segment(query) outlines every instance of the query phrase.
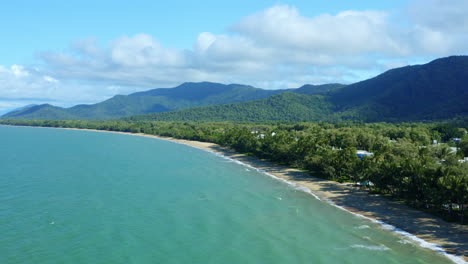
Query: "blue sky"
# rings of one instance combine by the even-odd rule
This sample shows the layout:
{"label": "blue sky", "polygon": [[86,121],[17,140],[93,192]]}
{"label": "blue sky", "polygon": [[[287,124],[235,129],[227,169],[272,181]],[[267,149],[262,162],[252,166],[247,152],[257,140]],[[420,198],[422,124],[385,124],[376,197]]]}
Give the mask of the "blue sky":
{"label": "blue sky", "polygon": [[110,1],[106,0],[94,1],[85,0],[81,1],[31,1],[18,0],[3,2],[0,12],[4,25],[12,25],[0,27],[0,38],[3,49],[0,64],[5,65],[35,63],[35,52],[47,50],[64,50],[75,40],[90,37],[94,37],[105,43],[121,36],[142,33],[152,35],[166,45],[178,48],[189,48],[199,33],[208,31],[217,34],[227,32],[230,26],[244,16],[257,12],[277,4],[285,4],[294,5],[306,16],[315,16],[324,13],[329,13],[333,14],[341,11],[355,9],[362,10],[371,9],[382,10],[397,9],[405,6],[406,0],[380,1],[333,1],[319,0],[291,1],[287,2],[258,0],[254,1],[241,0],[237,1],[183,1],[179,0],[167,1]]}
{"label": "blue sky", "polygon": [[3,25],[0,29],[1,52],[0,61],[0,113],[25,104],[48,102],[63,106],[100,101],[118,93],[123,94],[159,87],[171,87],[186,81],[212,81],[226,83],[243,83],[269,89],[296,87],[306,83],[317,84],[331,82],[350,83],[371,77],[388,69],[409,64],[424,63],[438,57],[467,53],[468,19],[465,14],[468,9],[468,1],[460,0],[328,1],[323,0],[285,1],[184,1],[180,0],[168,1],[30,1],[18,0],[2,3],[0,14]]}

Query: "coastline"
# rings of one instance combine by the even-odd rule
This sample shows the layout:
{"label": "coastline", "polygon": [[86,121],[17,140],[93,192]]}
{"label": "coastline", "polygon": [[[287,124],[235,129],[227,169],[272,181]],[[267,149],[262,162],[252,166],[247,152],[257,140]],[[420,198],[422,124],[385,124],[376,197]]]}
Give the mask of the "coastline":
{"label": "coastline", "polygon": [[366,191],[340,183],[314,177],[307,173],[299,170],[236,152],[232,150],[218,145],[214,143],[186,140],[142,134],[129,134],[155,138],[175,142],[208,151],[248,166],[288,183],[309,193],[314,197],[355,215],[362,217],[379,224],[385,229],[399,234],[412,240],[415,244],[438,252],[445,255],[455,263],[468,263],[468,227],[446,222],[435,216],[417,210],[403,204],[398,203],[377,195],[371,195]]}
{"label": "coastline", "polygon": [[305,172],[239,153],[214,143],[185,140],[139,133],[132,133],[112,131],[72,128],[59,128],[63,129],[78,130],[123,134],[146,137],[170,141],[205,150],[254,168],[271,176],[279,179],[310,193],[317,198],[338,207],[351,213],[381,224],[384,229],[396,232],[411,239],[417,244],[423,247],[429,248],[445,255],[455,263],[466,263],[468,259],[468,227],[446,222],[439,218],[382,197],[378,195],[371,195],[366,191],[340,183],[313,177]]}

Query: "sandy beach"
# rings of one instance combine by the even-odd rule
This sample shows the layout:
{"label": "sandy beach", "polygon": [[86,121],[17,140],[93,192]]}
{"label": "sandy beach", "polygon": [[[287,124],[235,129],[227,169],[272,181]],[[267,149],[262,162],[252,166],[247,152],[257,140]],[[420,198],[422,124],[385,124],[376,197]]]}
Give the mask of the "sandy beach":
{"label": "sandy beach", "polygon": [[437,217],[414,209],[410,207],[379,196],[370,194],[364,190],[344,184],[313,177],[309,174],[300,170],[280,165],[253,157],[241,154],[213,143],[184,140],[146,135],[140,134],[146,136],[173,141],[206,150],[214,152],[249,165],[263,171],[285,180],[310,189],[313,193],[321,199],[332,203],[353,213],[391,225],[401,230],[411,234],[425,241],[418,241],[423,246],[428,246],[426,242],[439,245],[445,252],[455,255],[460,256],[459,261],[468,261],[468,227],[456,224],[449,223]]}
{"label": "sandy beach", "polygon": [[[366,191],[349,185],[313,177],[306,173],[299,170],[279,165],[253,157],[241,154],[213,143],[184,140],[150,135],[108,131],[84,129],[64,128],[65,129],[84,130],[125,134],[168,140],[220,154],[228,158],[236,160],[266,172],[276,177],[307,188],[320,199],[336,205],[353,213],[394,226],[398,229],[393,231],[407,232],[417,237],[413,239],[421,245],[437,250],[443,250],[448,253],[460,257],[450,257],[454,262],[461,263],[468,260],[468,227],[443,221],[442,219],[379,196],[370,194]],[[429,243],[437,244],[441,248],[428,244]]]}

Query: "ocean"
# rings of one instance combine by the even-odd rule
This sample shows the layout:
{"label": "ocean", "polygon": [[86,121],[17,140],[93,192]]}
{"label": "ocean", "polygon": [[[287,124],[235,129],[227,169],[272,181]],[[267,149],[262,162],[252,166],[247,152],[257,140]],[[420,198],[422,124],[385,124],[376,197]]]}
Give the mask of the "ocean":
{"label": "ocean", "polygon": [[59,129],[0,126],[0,264],[25,263],[187,263],[325,263],[452,263],[446,256],[418,245],[409,238],[387,230],[377,223],[350,213],[317,199],[312,195],[259,171],[206,151],[167,141],[130,135]]}

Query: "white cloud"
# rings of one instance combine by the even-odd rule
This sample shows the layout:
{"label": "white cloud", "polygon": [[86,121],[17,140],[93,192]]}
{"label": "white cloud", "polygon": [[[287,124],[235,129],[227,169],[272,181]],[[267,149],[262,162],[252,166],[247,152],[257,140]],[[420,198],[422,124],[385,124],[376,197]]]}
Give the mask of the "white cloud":
{"label": "white cloud", "polygon": [[23,66],[14,64],[16,65],[12,65],[10,71],[14,76],[19,78],[28,76],[30,74],[26,71],[25,71]]}
{"label": "white cloud", "polygon": [[15,98],[19,97],[40,98],[46,98],[48,91],[54,87],[50,82],[46,80],[46,76],[42,76],[34,72],[27,69],[21,65],[13,65],[9,68],[2,66],[0,68],[0,98]]}
{"label": "white cloud", "polygon": [[195,43],[194,48],[195,52],[202,54],[209,49],[212,44],[216,41],[216,36],[213,34],[209,32],[203,32],[199,34]]}
{"label": "white cloud", "polygon": [[409,38],[413,38],[414,47],[413,54],[429,54],[433,56],[444,56],[456,54],[466,54],[468,51],[466,44],[468,41],[468,16],[466,15],[468,8],[468,1],[464,0],[453,0],[449,1],[435,0],[416,0],[408,9],[409,19],[413,26]]}
{"label": "white cloud", "polygon": [[468,6],[468,1],[464,0],[415,0],[409,7],[409,14],[415,24],[422,25],[435,31],[443,32],[447,34],[460,35],[466,35],[468,28],[468,20],[467,16]]}
{"label": "white cloud", "polygon": [[124,66],[137,67],[151,66],[155,65],[159,67],[175,67],[184,65],[185,59],[181,51],[162,47],[160,43],[151,36],[144,34],[139,34],[132,37],[125,36],[113,41],[111,49],[111,58],[114,63]]}
{"label": "white cloud", "polygon": [[43,79],[48,82],[51,83],[59,83],[59,82],[58,80],[46,75],[42,77],[44,78]]}
{"label": "white cloud", "polygon": [[[369,10],[364,11],[348,10],[334,15],[324,14],[313,17],[302,16],[297,8],[285,5],[276,5],[244,18],[231,27],[231,33],[218,35],[204,31],[197,36],[191,49],[176,49],[165,47],[154,37],[146,34],[139,34],[132,36],[124,36],[112,41],[105,47],[100,47],[96,39],[87,39],[73,43],[71,52],[65,53],[48,52],[41,55],[47,66],[45,73],[64,79],[100,81],[107,85],[158,87],[177,84],[186,81],[211,81],[264,84],[266,89],[278,83],[293,83],[303,79],[343,82],[357,81],[364,71],[373,72],[377,69],[386,68],[379,60],[398,61],[416,56],[421,57],[433,57],[467,50],[455,48],[463,45],[455,35],[460,35],[458,31],[444,30],[428,16],[414,16],[409,11],[407,19],[411,23],[393,23],[392,13]],[[454,15],[456,8],[437,9],[443,2],[436,0],[429,0],[430,4],[423,6],[432,12],[441,12],[447,16]],[[330,74],[326,76],[312,75],[319,72],[322,74],[340,72],[342,75]],[[465,17],[458,15],[456,19],[466,21]],[[424,2],[414,2],[420,6]]]}
{"label": "white cloud", "polygon": [[306,51],[310,52],[310,56],[321,54],[352,55],[369,52],[378,52],[396,54],[404,52],[398,44],[393,39],[389,32],[387,20],[388,14],[384,12],[374,11],[345,11],[335,15],[325,14],[311,18],[302,16],[296,8],[284,5],[278,5],[242,19],[239,23],[233,26],[233,30],[254,40],[263,45]]}

